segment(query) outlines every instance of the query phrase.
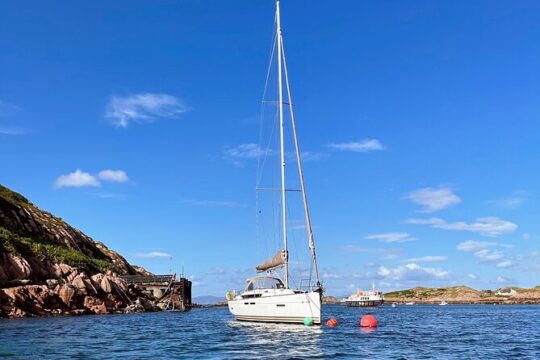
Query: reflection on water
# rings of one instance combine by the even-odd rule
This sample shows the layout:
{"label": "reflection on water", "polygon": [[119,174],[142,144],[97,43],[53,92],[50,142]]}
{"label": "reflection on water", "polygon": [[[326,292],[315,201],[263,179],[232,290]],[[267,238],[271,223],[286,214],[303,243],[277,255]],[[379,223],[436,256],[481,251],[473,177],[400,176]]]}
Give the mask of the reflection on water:
{"label": "reflection on water", "polygon": [[249,347],[255,349],[257,353],[267,356],[284,357],[288,356],[297,357],[302,357],[308,355],[315,357],[323,357],[323,352],[321,346],[321,337],[323,333],[323,329],[319,326],[306,327],[300,324],[283,324],[269,323],[243,322],[232,320],[227,323],[240,339],[242,339],[242,343],[248,344]]}
{"label": "reflection on water", "polygon": [[376,328],[366,327],[361,327],[360,330],[361,332],[366,334],[370,334],[376,331]]}
{"label": "reflection on water", "polygon": [[[435,306],[384,306],[375,310],[340,306],[323,306],[323,323],[332,316],[340,322],[337,327],[257,323],[240,322],[234,321],[226,308],[195,309],[186,313],[159,313],[31,319],[0,320],[0,357],[8,356],[17,359],[71,359],[75,358],[96,359],[154,358],[159,359],[222,359],[343,358],[392,359],[441,358],[445,359],[494,358],[540,358],[540,306],[451,305],[442,307]],[[378,319],[379,327],[375,329],[359,328],[359,319],[369,311]]]}

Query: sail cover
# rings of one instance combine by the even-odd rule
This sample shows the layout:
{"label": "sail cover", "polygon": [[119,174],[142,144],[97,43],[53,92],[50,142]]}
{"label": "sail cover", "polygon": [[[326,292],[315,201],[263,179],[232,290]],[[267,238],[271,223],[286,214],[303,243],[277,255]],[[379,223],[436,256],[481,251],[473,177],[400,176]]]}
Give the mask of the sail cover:
{"label": "sail cover", "polygon": [[285,263],[287,259],[287,252],[284,250],[279,250],[274,256],[263,263],[256,266],[256,270],[259,272],[267,271],[285,264]]}

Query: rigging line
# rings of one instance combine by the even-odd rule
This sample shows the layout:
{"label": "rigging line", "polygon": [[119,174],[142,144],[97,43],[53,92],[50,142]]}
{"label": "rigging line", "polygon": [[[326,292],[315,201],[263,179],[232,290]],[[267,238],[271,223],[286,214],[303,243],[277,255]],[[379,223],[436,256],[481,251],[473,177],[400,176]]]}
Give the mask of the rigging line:
{"label": "rigging line", "polygon": [[[266,103],[275,104],[279,104],[279,101],[275,100],[270,100],[266,101],[264,100],[261,102]],[[284,101],[280,102],[285,105],[290,105],[294,106],[294,105],[288,102]]]}
{"label": "rigging line", "polygon": [[[262,98],[264,102],[265,98],[266,99],[268,88],[269,79],[270,75],[276,47],[277,41],[277,32],[273,30],[273,36],[270,55],[265,82]],[[259,149],[261,148],[262,142],[263,125],[264,115],[264,103],[261,103],[260,116],[259,139]],[[259,184],[261,174],[259,173],[260,167],[260,156],[258,156],[257,173],[256,185],[258,186]],[[274,28],[277,28],[277,17],[276,15],[274,26]]]}
{"label": "rigging line", "polygon": [[[260,165],[260,177],[258,182],[257,187],[259,186],[262,180],[263,175],[266,162],[270,153],[271,153],[271,146],[273,138],[274,138],[275,130],[277,126],[278,118],[278,116],[277,111],[274,116],[274,123],[272,127],[271,128],[271,132],[269,137],[268,142],[265,148],[262,163],[262,165]],[[260,153],[258,158],[262,157],[261,156]]]}
{"label": "rigging line", "polygon": [[[259,154],[258,158],[262,157],[262,165],[260,165],[260,177],[258,183],[262,182],[264,171],[270,152],[271,144],[274,137],[275,131],[276,126],[277,128],[277,112],[274,116],[274,122],[272,128],[271,126],[271,131],[267,146],[264,152],[264,155]],[[259,202],[259,206],[261,207],[261,201],[262,203],[260,192],[256,190],[257,198]],[[275,241],[275,225],[272,225],[272,230],[273,234],[272,235]],[[273,224],[274,224],[274,220],[275,214],[272,210],[272,214]],[[272,181],[273,181],[273,174],[269,174]],[[273,209],[274,204],[275,203],[271,202],[272,208]],[[265,255],[268,255],[268,248]],[[274,183],[272,182],[271,186],[274,186]],[[265,245],[268,243],[265,241]],[[274,246],[275,249],[275,243]]]}
{"label": "rigging line", "polygon": [[[270,196],[270,202],[272,209],[272,239],[273,249],[277,249],[277,243],[276,226],[277,228],[276,219],[276,214],[277,210],[275,208],[275,198]],[[271,146],[272,141],[274,137],[276,126],[277,128],[277,112],[274,116],[274,122],[272,128],[272,130],[267,147],[263,164],[263,170],[264,170],[268,157],[269,150]],[[270,165],[270,182],[271,182],[270,186],[275,187],[275,178],[276,176],[274,167]]]}
{"label": "rigging line", "polygon": [[[258,191],[282,191],[282,189],[274,188],[259,188],[261,187],[255,189]],[[287,192],[300,192],[303,190],[299,189],[291,189],[287,188],[283,190]]]}
{"label": "rigging line", "polygon": [[[261,216],[262,210],[260,194],[256,191],[256,211],[257,243],[263,242],[265,256],[268,252],[268,242],[263,238],[264,224],[262,223]],[[273,30],[272,41],[270,46],[271,48],[264,88],[262,96],[263,100],[267,98],[268,85],[277,42],[277,32]],[[262,145],[264,116],[264,103],[261,103],[260,111],[258,151],[260,151]],[[261,155],[260,152],[257,157],[256,187],[259,187],[263,171],[261,167],[264,167],[264,163],[266,162],[266,156],[261,165]],[[277,28],[277,15],[274,20],[274,28]]]}
{"label": "rigging line", "polygon": [[[290,233],[290,235],[291,241],[293,245],[293,254],[296,259],[298,259],[299,264],[300,262],[300,258],[296,239],[294,226],[290,226],[292,227],[289,227]],[[290,202],[291,201],[287,202],[287,211],[290,219],[294,219],[293,212],[290,206]]]}
{"label": "rigging line", "polygon": [[[303,176],[302,163],[299,144],[296,129],[293,107],[289,106],[292,127],[294,135],[295,146],[300,184],[301,184],[304,207],[306,226],[309,235],[309,246],[312,256],[312,260],[315,271],[317,281],[317,285],[320,285],[319,271],[317,266],[315,244],[313,235],[309,210]],[[290,103],[293,103],[292,98],[288,75],[288,72],[285,54],[283,38],[280,38],[280,52],[282,56],[287,92],[287,98]]]}

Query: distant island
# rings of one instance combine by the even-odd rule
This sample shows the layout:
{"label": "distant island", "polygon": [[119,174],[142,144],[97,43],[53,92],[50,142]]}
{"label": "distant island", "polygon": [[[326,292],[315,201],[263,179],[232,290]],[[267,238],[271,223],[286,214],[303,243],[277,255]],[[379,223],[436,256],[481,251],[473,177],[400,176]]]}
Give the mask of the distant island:
{"label": "distant island", "polygon": [[[450,304],[540,304],[540,286],[529,288],[523,288],[515,286],[510,286],[501,288],[494,290],[477,290],[470,287],[461,285],[457,286],[437,288],[419,287],[404,290],[389,292],[384,294],[385,303],[399,303],[434,304],[438,304],[442,302],[446,302]],[[340,299],[344,297],[324,296],[322,302],[325,304],[341,304]]]}
{"label": "distant island", "polygon": [[523,288],[511,286],[494,290],[478,290],[465,286],[452,286],[454,287],[434,288],[417,287],[412,289],[390,292],[385,294],[385,303],[403,303],[412,302],[420,304],[432,304],[444,301],[451,304],[540,304],[540,286],[529,288]]}
{"label": "distant island", "polygon": [[119,275],[145,275],[149,273],[142,268],[129,264],[122,256],[69,225],[60,218],[40,209],[20,194],[0,185],[0,318],[35,316],[98,314],[149,311],[161,310],[155,304],[153,296],[134,285],[128,285]]}

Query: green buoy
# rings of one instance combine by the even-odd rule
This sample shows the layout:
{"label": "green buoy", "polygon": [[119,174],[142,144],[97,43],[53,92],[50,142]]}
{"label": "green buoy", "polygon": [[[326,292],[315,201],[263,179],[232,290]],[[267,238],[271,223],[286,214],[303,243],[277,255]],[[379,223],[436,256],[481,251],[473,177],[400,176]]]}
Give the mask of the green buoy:
{"label": "green buoy", "polygon": [[312,317],[308,316],[307,315],[304,319],[304,325],[307,326],[311,326],[313,325],[313,321]]}

